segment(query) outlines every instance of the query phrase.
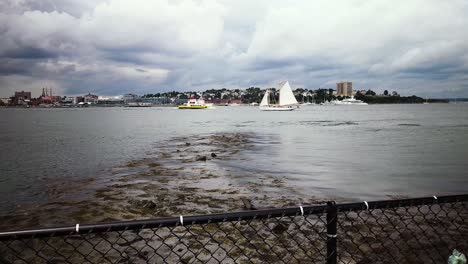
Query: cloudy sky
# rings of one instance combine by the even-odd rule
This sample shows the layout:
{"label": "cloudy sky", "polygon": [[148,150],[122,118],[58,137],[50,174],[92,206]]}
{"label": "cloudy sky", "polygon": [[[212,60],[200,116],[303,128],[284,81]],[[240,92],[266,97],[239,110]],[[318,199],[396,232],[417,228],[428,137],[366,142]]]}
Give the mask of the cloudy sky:
{"label": "cloudy sky", "polygon": [[130,0],[1,0],[0,5],[0,97],[10,96],[14,90],[29,90],[38,96],[43,86],[51,87],[60,94],[77,95],[90,92],[105,95],[132,93],[142,94],[178,90],[182,91],[215,88],[245,88],[251,86],[271,87],[281,80],[288,79],[293,86],[314,89],[319,87],[334,88],[337,81],[346,80],[353,81],[355,89],[398,90],[402,94],[441,97],[468,97],[468,0],[408,0],[402,1],[380,0],[303,0]]}

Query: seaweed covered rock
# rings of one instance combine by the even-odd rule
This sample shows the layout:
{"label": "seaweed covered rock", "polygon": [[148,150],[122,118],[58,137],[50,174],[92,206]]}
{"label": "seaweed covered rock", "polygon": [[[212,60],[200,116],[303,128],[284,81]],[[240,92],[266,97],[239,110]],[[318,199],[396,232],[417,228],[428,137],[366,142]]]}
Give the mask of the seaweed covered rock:
{"label": "seaweed covered rock", "polygon": [[196,161],[207,161],[207,157],[206,156],[202,156],[198,155],[196,157]]}

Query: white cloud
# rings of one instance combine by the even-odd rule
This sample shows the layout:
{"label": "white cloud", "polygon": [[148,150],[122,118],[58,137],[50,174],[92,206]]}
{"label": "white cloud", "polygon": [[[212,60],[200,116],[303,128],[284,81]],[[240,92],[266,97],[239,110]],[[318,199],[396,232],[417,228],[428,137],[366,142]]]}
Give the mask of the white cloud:
{"label": "white cloud", "polygon": [[458,43],[454,41],[434,41],[427,46],[417,47],[413,48],[407,51],[393,61],[390,66],[394,69],[397,70],[412,68],[416,67],[427,68],[436,63],[440,64],[445,63],[450,63],[450,59],[463,55],[464,43]]}
{"label": "white cloud", "polygon": [[[468,67],[468,36],[465,32],[468,27],[468,2],[463,0],[444,1],[428,0],[410,0],[397,4],[393,1],[347,0],[288,1],[208,0],[155,0],[57,1],[8,0],[0,4],[0,63],[7,66],[0,67],[0,81],[23,66],[28,69],[21,73],[29,78],[53,80],[70,91],[77,91],[80,78],[87,78],[86,83],[91,87],[105,86],[116,94],[125,92],[119,83],[123,80],[131,81],[142,92],[148,89],[201,89],[219,87],[245,87],[251,85],[272,85],[278,79],[289,78],[291,82],[307,88],[332,87],[335,80],[347,79],[355,82],[355,87],[401,89],[403,93],[419,89],[423,93],[439,92],[444,87],[458,87],[468,97],[468,90],[461,80]],[[8,69],[9,65],[15,66],[14,70]]]}
{"label": "white cloud", "polygon": [[468,20],[463,18],[467,11],[466,4],[462,1],[448,2],[415,0],[396,5],[393,1],[318,1],[285,2],[276,5],[272,4],[264,20],[259,21],[252,43],[247,53],[248,56],[254,58],[281,60],[307,58],[325,58],[341,64],[377,63],[383,60],[388,61],[395,56],[403,55],[412,49],[434,42],[440,43],[457,41],[461,43],[468,41],[468,35],[464,33],[468,25]]}
{"label": "white cloud", "polygon": [[84,34],[85,39],[100,48],[117,49],[135,49],[154,50],[164,52],[178,52],[187,53],[214,49],[218,47],[223,28],[223,7],[214,1],[181,1],[176,4],[172,4],[164,0],[147,1],[143,0],[130,1],[120,0],[114,0],[97,6],[91,13],[85,15],[81,18],[79,28]]}

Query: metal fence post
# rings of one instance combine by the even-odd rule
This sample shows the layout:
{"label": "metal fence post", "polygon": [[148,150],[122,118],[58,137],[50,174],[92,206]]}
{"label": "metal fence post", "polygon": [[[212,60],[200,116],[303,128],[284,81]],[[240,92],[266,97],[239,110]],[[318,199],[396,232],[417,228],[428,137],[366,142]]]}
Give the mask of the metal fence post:
{"label": "metal fence post", "polygon": [[327,264],[336,264],[337,262],[337,248],[336,244],[337,234],[337,207],[335,202],[334,201],[331,201],[327,202],[327,213],[326,217],[327,223]]}

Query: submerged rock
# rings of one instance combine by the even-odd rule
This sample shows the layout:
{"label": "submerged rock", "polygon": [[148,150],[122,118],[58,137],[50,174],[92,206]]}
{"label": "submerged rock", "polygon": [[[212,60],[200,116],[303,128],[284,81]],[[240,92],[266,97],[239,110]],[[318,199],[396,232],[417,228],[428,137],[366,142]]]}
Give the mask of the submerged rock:
{"label": "submerged rock", "polygon": [[131,201],[130,203],[135,206],[140,208],[151,209],[155,209],[157,206],[157,204],[150,200],[138,200],[134,201]]}
{"label": "submerged rock", "polygon": [[244,208],[248,210],[256,210],[258,209],[254,207],[254,206],[249,199],[245,198],[241,198],[241,199],[244,204]]}
{"label": "submerged rock", "polygon": [[144,204],[144,208],[153,209],[157,207],[156,203],[155,203],[152,201],[148,201]]}
{"label": "submerged rock", "polygon": [[197,155],[196,157],[196,161],[207,161],[207,157],[205,156],[201,156]]}

